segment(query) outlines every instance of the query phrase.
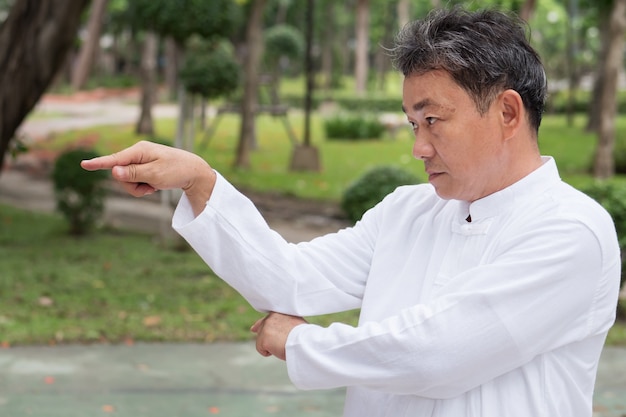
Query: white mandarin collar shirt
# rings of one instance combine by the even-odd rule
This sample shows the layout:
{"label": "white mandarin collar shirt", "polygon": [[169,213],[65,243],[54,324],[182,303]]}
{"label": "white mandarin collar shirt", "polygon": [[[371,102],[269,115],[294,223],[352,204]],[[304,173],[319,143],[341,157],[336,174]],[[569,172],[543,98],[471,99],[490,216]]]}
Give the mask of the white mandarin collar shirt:
{"label": "white mandarin collar shirt", "polygon": [[[440,199],[430,185],[402,186],[373,208],[353,227],[299,245],[290,244],[270,230],[252,203],[220,176],[205,211],[195,219],[184,195],[174,215],[173,225],[218,275],[234,287],[257,309],[306,316],[360,308],[358,327],[337,323],[325,328],[307,324],[292,329],[287,342],[287,368],[292,382],[301,389],[347,388],[345,417],[413,416],[518,417],[591,417],[592,397],[598,360],[607,332],[614,320],[619,285],[620,259],[615,230],[609,216],[596,202],[560,181],[554,160],[545,157],[543,166],[512,186],[472,203]],[[469,213],[473,222],[464,221]]]}

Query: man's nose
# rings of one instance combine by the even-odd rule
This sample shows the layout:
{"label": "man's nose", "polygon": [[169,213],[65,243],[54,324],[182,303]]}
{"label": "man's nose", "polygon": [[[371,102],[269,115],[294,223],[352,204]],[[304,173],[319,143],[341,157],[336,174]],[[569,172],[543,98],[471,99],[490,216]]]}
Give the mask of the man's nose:
{"label": "man's nose", "polygon": [[415,140],[414,141],[412,153],[414,158],[423,160],[431,158],[434,154],[434,149],[431,143],[428,139],[425,134],[415,131],[414,136]]}

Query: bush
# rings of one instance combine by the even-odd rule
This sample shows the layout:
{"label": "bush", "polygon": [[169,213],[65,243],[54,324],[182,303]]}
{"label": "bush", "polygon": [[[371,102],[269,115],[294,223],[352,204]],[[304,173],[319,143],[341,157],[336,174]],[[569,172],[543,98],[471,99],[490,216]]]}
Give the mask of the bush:
{"label": "bush", "polygon": [[265,55],[266,59],[272,62],[272,66],[277,65],[282,57],[286,57],[295,60],[299,58],[304,54],[305,46],[305,42],[302,33],[296,28],[292,26],[284,24],[280,24],[268,28],[265,32]]}
{"label": "bush", "polygon": [[217,44],[195,40],[195,42],[190,42],[190,50],[180,71],[180,78],[187,91],[193,94],[197,94],[207,99],[213,99],[232,94],[237,88],[239,84],[239,66],[235,59],[229,46],[225,43]]}
{"label": "bush", "polygon": [[[626,186],[608,181],[598,181],[581,190],[593,198],[605,208],[609,213],[614,221],[618,237],[620,247],[624,254],[626,247]],[[626,281],[626,266],[624,256],[622,256],[622,268],[621,285],[623,286]],[[618,315],[621,317],[626,317],[626,309],[622,307],[618,306]]]}
{"label": "bush", "polygon": [[70,228],[70,233],[74,235],[84,235],[91,229],[104,210],[105,189],[102,182],[108,177],[106,171],[86,171],[80,167],[80,161],[98,156],[94,151],[82,149],[74,149],[61,154],[56,161],[52,173],[57,208],[68,221]]}
{"label": "bush", "polygon": [[418,177],[411,173],[394,166],[380,166],[372,169],[367,172],[348,187],[342,196],[341,207],[350,220],[355,221],[359,220],[366,211],[373,207],[383,199],[386,195],[395,190],[398,186],[419,183]]}
{"label": "bush", "polygon": [[372,139],[379,139],[385,129],[384,125],[373,117],[369,116],[364,116],[356,115],[354,116],[339,116],[325,120],[324,125],[327,139],[351,140]]}
{"label": "bush", "polygon": [[614,160],[615,166],[615,174],[626,174],[626,141],[618,138],[615,143],[615,147],[613,153]]}

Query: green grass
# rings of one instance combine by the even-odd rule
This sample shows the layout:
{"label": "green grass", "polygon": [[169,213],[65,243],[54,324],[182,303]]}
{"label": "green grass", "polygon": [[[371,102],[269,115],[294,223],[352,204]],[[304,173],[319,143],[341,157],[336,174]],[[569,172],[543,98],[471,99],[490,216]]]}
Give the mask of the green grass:
{"label": "green grass", "polygon": [[[30,212],[0,205],[0,342],[11,345],[25,344],[72,343],[143,341],[187,341],[244,340],[252,337],[248,327],[263,315],[251,308],[243,298],[213,274],[192,250],[166,248],[156,243],[151,236],[114,230],[104,230],[90,236],[79,238],[68,236],[65,222],[60,216]],[[334,316],[325,316],[313,320],[320,324],[328,324]],[[354,312],[335,317],[351,321],[356,318]]]}

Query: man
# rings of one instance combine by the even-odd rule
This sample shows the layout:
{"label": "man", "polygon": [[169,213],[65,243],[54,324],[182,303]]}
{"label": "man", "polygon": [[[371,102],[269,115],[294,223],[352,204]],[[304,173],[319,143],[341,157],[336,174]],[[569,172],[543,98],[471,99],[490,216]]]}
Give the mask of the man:
{"label": "man", "polygon": [[[608,214],[591,199],[560,181],[554,159],[539,154],[537,139],[547,88],[542,64],[525,37],[524,24],[495,10],[471,13],[458,9],[431,13],[426,19],[409,25],[399,34],[393,53],[396,65],[405,75],[402,105],[415,136],[413,155],[424,162],[429,184],[400,187],[367,213],[354,227],[294,246],[269,229],[253,205],[195,154],[143,142],[119,153],[83,162],[85,169],[108,169],[136,197],[164,188],[181,187],[185,192],[174,215],[173,225],[213,269],[260,311],[274,312],[253,325],[259,353],[285,359],[292,383],[303,389],[348,388],[344,416],[464,416],[468,417],[591,416],[595,374],[605,337],[614,320],[619,287],[620,257],[614,227]],[[354,309],[362,309],[358,327],[337,323],[325,329],[308,323],[301,317]]]}

